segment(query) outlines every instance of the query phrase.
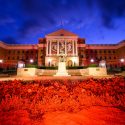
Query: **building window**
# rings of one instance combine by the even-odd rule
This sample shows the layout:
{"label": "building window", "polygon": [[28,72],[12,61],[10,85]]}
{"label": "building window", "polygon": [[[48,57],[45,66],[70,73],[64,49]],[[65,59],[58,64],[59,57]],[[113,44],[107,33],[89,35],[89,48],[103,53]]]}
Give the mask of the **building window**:
{"label": "building window", "polygon": [[89,59],[89,56],[86,56],[86,59]]}
{"label": "building window", "polygon": [[29,52],[30,51],[25,52],[28,54]]}
{"label": "building window", "polygon": [[109,53],[111,53],[110,49],[108,52]]}
{"label": "building window", "polygon": [[95,57],[96,60],[98,60],[98,57]]}
{"label": "building window", "polygon": [[97,53],[97,50],[95,50],[95,53]]}
{"label": "building window", "polygon": [[108,58],[111,59],[111,57]]}
{"label": "building window", "polygon": [[87,49],[86,52],[87,53],[88,53]]}
{"label": "building window", "polygon": [[102,60],[102,56],[101,55],[100,60]]}
{"label": "building window", "polygon": [[83,58],[83,55],[81,55],[81,58]]}

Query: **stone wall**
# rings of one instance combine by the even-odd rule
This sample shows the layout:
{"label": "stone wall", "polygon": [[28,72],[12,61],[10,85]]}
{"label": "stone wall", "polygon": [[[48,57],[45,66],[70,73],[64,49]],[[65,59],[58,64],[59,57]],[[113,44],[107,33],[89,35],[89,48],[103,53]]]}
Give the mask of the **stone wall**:
{"label": "stone wall", "polygon": [[[74,76],[90,76],[88,75],[93,76],[103,76],[107,75],[107,71],[106,68],[96,67],[90,67],[92,68],[80,69],[71,69],[67,71],[69,75]],[[17,76],[52,76],[56,74],[57,70],[51,70],[43,69],[29,68],[18,68],[17,72]]]}
{"label": "stone wall", "polygon": [[17,71],[17,76],[35,76],[36,74],[36,70],[38,69],[34,68],[18,68]]}
{"label": "stone wall", "polygon": [[107,75],[107,69],[106,68],[96,67],[90,67],[92,68],[88,68],[88,75],[97,76],[103,76]]}

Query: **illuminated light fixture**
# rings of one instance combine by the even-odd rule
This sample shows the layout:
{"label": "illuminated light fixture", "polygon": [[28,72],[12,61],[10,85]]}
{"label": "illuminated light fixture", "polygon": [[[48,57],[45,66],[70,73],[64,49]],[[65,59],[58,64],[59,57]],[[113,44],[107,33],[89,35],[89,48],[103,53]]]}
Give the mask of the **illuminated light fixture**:
{"label": "illuminated light fixture", "polygon": [[30,59],[30,63],[33,63],[35,61],[32,59]]}
{"label": "illuminated light fixture", "polygon": [[106,64],[104,63],[100,63],[100,67],[106,67]]}
{"label": "illuminated light fixture", "polygon": [[50,58],[49,57],[48,62],[51,62],[53,60]]}
{"label": "illuminated light fixture", "polygon": [[3,63],[3,61],[4,60],[0,59],[0,63]]}
{"label": "illuminated light fixture", "polygon": [[24,68],[25,67],[25,63],[22,61],[18,61],[18,68]]}
{"label": "illuminated light fixture", "polygon": [[94,59],[91,59],[90,62],[93,63],[94,61]]}
{"label": "illuminated light fixture", "polygon": [[120,60],[121,63],[125,62],[125,61],[122,57]]}
{"label": "illuminated light fixture", "polygon": [[102,67],[106,67],[106,62],[107,61],[103,60],[99,62],[99,66]]}
{"label": "illuminated light fixture", "polygon": [[23,68],[24,66],[24,64],[23,63],[19,63],[18,66],[18,68]]}
{"label": "illuminated light fixture", "polygon": [[77,61],[77,59],[76,58],[72,58],[72,60],[75,64]]}
{"label": "illuminated light fixture", "polygon": [[101,66],[104,67],[105,67],[105,63],[101,63]]}

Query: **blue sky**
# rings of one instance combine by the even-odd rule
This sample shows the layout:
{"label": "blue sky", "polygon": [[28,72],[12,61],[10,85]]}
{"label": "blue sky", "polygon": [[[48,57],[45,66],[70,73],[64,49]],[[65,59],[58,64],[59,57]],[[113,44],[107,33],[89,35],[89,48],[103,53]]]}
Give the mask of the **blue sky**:
{"label": "blue sky", "polygon": [[35,43],[33,44],[38,43],[38,38],[43,37],[47,34],[61,28],[66,29],[73,32],[77,34],[81,37],[86,39],[86,43],[91,44],[114,44],[119,42],[125,39],[125,0],[0,0],[0,40],[1,40],[7,43],[27,44]]}

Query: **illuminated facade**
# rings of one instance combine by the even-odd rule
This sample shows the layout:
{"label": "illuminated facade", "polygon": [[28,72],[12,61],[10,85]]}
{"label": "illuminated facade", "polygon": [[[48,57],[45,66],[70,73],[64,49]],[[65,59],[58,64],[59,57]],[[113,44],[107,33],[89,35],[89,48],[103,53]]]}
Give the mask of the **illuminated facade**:
{"label": "illuminated facade", "polygon": [[[1,42],[0,43],[0,67],[7,68],[17,67],[18,61],[22,60],[27,64],[34,63],[39,65],[37,66],[57,66],[59,61],[59,56],[64,56],[66,61],[66,65],[69,66],[87,66],[91,64],[99,64],[100,60],[105,60],[108,67],[117,67],[125,65],[125,41],[123,41],[117,44],[86,44],[84,38],[79,38],[79,36],[73,33],[63,29],[61,29],[56,31],[45,36],[45,38],[40,38],[38,44],[30,45],[29,43],[28,45],[24,44],[8,44]],[[33,61],[31,63],[30,59],[31,60]]]}

